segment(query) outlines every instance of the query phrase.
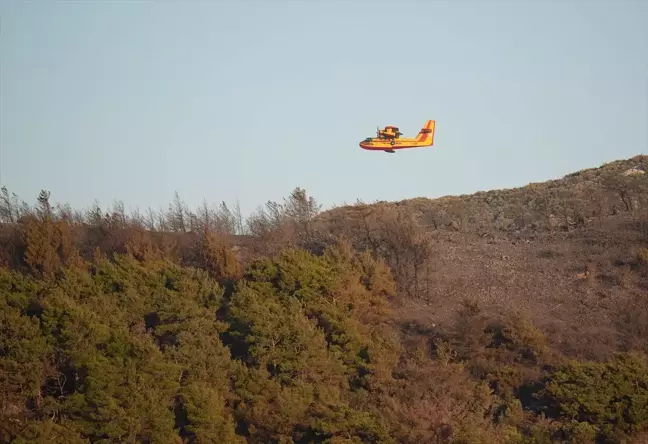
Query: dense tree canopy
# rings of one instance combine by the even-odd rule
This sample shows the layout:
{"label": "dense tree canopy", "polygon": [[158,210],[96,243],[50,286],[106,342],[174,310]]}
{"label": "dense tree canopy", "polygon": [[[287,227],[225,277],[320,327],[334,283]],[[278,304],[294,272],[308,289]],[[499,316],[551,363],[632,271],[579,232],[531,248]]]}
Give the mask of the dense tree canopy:
{"label": "dense tree canopy", "polygon": [[[84,213],[51,203],[48,191],[41,192],[33,208],[3,188],[0,203],[0,389],[0,442],[144,443],[450,443],[641,442],[648,434],[648,312],[645,293],[648,281],[648,225],[645,177],[621,174],[627,164],[569,176],[559,183],[445,200],[351,206],[320,214],[320,205],[299,187],[281,204],[269,202],[243,222],[238,206],[189,210],[177,194],[166,212],[127,215],[119,202],[107,213],[95,205]],[[582,319],[602,320],[597,330],[587,331]],[[515,245],[485,258],[474,252]],[[499,299],[488,299],[489,292],[499,292]]]}

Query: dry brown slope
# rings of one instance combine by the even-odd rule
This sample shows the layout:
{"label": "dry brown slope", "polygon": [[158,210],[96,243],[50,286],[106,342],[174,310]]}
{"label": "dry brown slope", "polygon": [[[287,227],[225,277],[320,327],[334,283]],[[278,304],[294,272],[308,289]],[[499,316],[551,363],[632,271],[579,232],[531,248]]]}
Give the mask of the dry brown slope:
{"label": "dry brown slope", "polygon": [[[625,330],[618,325],[633,298],[648,290],[648,277],[637,262],[637,251],[648,246],[646,187],[646,175],[624,176],[630,168],[646,166],[648,157],[638,156],[571,174],[560,179],[513,189],[431,199],[419,198],[398,202],[343,207],[321,214],[321,228],[352,239],[358,248],[371,247],[372,243],[403,235],[382,221],[395,217],[403,227],[408,215],[416,220],[417,228],[430,247],[416,296],[402,299],[402,321],[414,320],[425,325],[449,324],[461,301],[467,298],[478,300],[484,309],[494,314],[504,311],[521,310],[548,334],[552,341],[570,354],[600,358],[620,345]],[[402,273],[403,279],[411,281],[413,274]],[[392,263],[392,268],[404,267],[402,257],[399,264]],[[391,213],[406,214],[397,217]]]}

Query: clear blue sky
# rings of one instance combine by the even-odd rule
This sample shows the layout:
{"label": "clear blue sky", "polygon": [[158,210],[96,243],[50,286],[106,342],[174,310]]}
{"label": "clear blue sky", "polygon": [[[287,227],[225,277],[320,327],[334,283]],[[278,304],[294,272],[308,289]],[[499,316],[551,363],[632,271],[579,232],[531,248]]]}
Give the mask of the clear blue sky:
{"label": "clear blue sky", "polygon": [[[85,208],[96,199],[106,208],[117,198],[129,208],[168,205],[176,189],[189,205],[239,199],[246,214],[269,199],[280,201],[296,186],[303,187],[326,207],[360,198],[367,201],[460,194],[545,180],[611,160],[646,153],[648,146],[648,2],[639,0],[416,1],[322,0],[285,1],[27,2],[1,2],[1,183],[32,203],[42,187],[51,190],[53,200]],[[428,118],[437,120],[436,147],[390,154],[360,150],[358,141],[375,134],[376,126],[397,125],[407,136],[414,135]]]}

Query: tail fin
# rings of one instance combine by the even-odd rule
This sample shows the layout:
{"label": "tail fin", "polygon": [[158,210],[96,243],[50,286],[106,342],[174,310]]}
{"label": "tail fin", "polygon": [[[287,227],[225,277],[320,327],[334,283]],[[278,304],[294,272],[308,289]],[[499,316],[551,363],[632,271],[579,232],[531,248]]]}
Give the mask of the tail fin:
{"label": "tail fin", "polygon": [[435,120],[428,120],[420,131],[417,137],[417,142],[428,142],[431,146],[434,142],[435,128]]}

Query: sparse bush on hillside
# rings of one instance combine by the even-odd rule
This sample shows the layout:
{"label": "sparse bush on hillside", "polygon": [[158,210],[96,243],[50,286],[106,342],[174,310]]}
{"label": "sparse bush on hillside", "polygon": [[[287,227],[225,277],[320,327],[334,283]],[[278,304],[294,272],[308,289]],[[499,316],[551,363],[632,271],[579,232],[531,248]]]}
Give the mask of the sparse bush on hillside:
{"label": "sparse bush on hillside", "polygon": [[197,254],[195,266],[208,270],[217,280],[236,280],[241,276],[242,272],[241,264],[235,256],[231,246],[226,237],[217,234],[211,231],[206,230],[199,234],[193,247]]}
{"label": "sparse bush on hillside", "polygon": [[648,248],[640,248],[637,252],[637,260],[639,264],[643,266],[647,266],[648,264]]}
{"label": "sparse bush on hillside", "polygon": [[628,296],[621,302],[614,313],[616,326],[620,334],[621,345],[625,351],[643,351],[648,353],[648,297],[645,292],[640,292]]}
{"label": "sparse bush on hillside", "polygon": [[406,209],[390,205],[380,205],[373,207],[360,206],[354,209],[354,214],[350,215],[344,226],[336,225],[329,228],[334,236],[342,236],[351,240],[355,248],[361,251],[368,251],[375,257],[385,258],[395,276],[399,293],[415,298],[421,298],[425,294],[429,270],[429,262],[433,254],[433,242],[431,237],[421,224],[417,217]]}
{"label": "sparse bush on hillside", "polygon": [[314,239],[316,234],[314,226],[315,219],[322,207],[312,196],[308,196],[305,190],[298,188],[294,189],[283,205],[273,201],[268,201],[264,207],[260,207],[248,218],[247,223],[249,232],[260,240],[260,252],[264,254],[273,254],[286,246],[308,246]]}

